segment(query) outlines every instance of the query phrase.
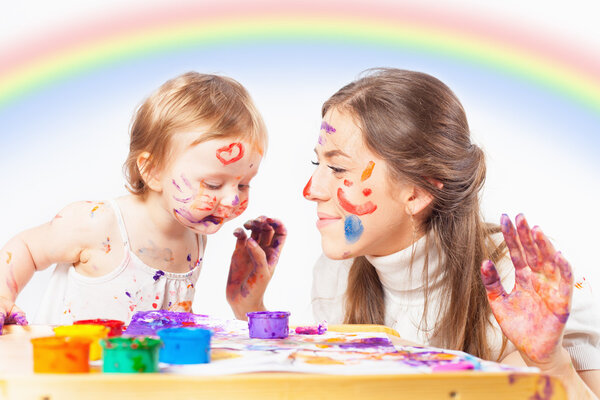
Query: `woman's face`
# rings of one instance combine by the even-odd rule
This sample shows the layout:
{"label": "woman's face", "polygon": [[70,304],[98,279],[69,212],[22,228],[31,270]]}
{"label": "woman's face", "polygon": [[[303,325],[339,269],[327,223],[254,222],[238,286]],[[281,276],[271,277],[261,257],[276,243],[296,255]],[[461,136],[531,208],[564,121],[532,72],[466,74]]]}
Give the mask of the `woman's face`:
{"label": "woman's face", "polygon": [[389,177],[386,163],[365,146],[360,128],[356,124],[350,114],[333,109],[327,112],[322,122],[318,143],[315,149],[317,159],[315,171],[304,189],[304,197],[317,203],[317,227],[321,233],[323,250],[328,257],[334,259],[341,259],[365,255],[384,256],[398,251],[410,244],[414,228],[410,216],[406,211],[406,201],[411,195],[412,186],[394,182]]}

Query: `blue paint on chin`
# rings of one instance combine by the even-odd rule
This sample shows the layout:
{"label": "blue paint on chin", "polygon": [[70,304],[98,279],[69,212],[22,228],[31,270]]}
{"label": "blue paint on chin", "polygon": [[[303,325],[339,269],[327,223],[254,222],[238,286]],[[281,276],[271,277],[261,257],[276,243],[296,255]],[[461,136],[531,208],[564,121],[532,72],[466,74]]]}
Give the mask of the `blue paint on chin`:
{"label": "blue paint on chin", "polygon": [[363,232],[364,228],[360,219],[355,215],[347,216],[344,222],[344,227],[345,235],[347,242],[351,243],[355,243],[359,239]]}

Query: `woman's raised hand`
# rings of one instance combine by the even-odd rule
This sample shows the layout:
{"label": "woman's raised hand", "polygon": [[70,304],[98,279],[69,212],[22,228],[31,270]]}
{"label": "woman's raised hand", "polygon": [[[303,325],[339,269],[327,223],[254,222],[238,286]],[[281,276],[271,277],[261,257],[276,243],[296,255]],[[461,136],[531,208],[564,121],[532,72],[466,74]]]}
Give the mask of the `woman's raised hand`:
{"label": "woman's raised hand", "polygon": [[251,231],[249,238],[244,229],[238,228],[233,232],[237,239],[236,246],[232,256],[226,291],[227,299],[235,314],[237,319],[246,319],[246,312],[266,310],[263,301],[263,296],[276,266],[288,232],[281,221],[263,216],[244,223],[245,228]]}
{"label": "woman's raised hand", "polygon": [[504,214],[501,218],[501,227],[516,273],[515,285],[510,294],[505,291],[493,263],[489,259],[483,262],[481,268],[482,278],[493,313],[503,332],[520,352],[536,364],[544,364],[551,363],[554,356],[558,354],[561,347],[563,333],[570,311],[573,286],[572,269],[561,253],[556,250],[538,226],[530,229],[524,216],[520,214],[515,218],[516,230],[508,216]]}

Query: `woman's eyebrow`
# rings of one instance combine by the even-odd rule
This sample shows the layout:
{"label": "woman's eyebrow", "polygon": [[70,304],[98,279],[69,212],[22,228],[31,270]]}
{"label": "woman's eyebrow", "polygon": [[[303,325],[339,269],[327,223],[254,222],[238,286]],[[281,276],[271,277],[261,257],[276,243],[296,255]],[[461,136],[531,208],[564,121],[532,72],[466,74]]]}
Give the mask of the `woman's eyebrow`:
{"label": "woman's eyebrow", "polygon": [[[347,158],[351,158],[351,157],[341,150],[337,149],[333,150],[332,150],[325,152],[323,156],[326,158],[332,158],[336,156],[346,157]],[[318,153],[316,149],[314,149],[315,153],[319,154]]]}

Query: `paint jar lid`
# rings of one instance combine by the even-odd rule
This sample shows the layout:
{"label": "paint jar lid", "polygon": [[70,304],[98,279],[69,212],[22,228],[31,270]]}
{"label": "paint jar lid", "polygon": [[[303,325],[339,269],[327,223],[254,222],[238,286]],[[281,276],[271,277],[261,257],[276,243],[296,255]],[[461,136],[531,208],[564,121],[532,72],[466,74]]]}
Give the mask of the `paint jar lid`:
{"label": "paint jar lid", "polygon": [[126,349],[148,349],[156,347],[162,344],[161,340],[157,338],[145,336],[129,337],[124,336],[116,337],[110,337],[99,341],[104,349],[113,349],[117,348]]}
{"label": "paint jar lid", "polygon": [[41,337],[30,339],[31,342],[35,348],[44,348],[56,350],[64,348],[68,348],[74,346],[88,346],[92,342],[92,338],[82,337],[60,336],[49,336],[47,337]]}
{"label": "paint jar lid", "polygon": [[57,336],[88,336],[103,337],[108,334],[109,328],[105,326],[99,325],[66,325],[52,328]]}
{"label": "paint jar lid", "polygon": [[261,311],[259,312],[250,312],[246,314],[249,318],[253,318],[253,319],[257,318],[264,319],[280,319],[287,318],[289,317],[291,313],[286,311]]}
{"label": "paint jar lid", "polygon": [[178,327],[174,328],[161,329],[157,331],[158,336],[162,339],[176,339],[180,340],[185,339],[196,340],[207,339],[211,337],[213,333],[211,330],[202,328],[186,327]]}

